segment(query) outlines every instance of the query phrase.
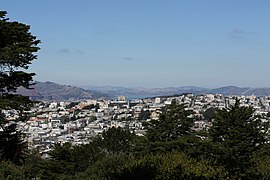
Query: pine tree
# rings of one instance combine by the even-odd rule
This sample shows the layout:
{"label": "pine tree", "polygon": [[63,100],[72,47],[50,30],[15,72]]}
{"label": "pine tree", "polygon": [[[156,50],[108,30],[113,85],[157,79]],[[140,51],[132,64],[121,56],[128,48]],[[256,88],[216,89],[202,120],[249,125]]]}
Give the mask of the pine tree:
{"label": "pine tree", "polygon": [[132,133],[128,130],[118,127],[119,128],[112,127],[102,133],[102,143],[101,147],[105,149],[107,152],[114,153],[127,153],[131,152],[133,145],[134,147],[135,134]]}
{"label": "pine tree", "polygon": [[38,57],[34,53],[40,49],[36,46],[41,42],[29,32],[30,26],[14,21],[10,21],[6,16],[6,11],[0,11],[0,111],[2,115],[0,119],[1,132],[0,135],[0,151],[2,151],[2,159],[6,159],[16,163],[20,157],[19,154],[21,154],[21,142],[20,133],[16,131],[16,124],[10,123],[2,113],[3,110],[17,110],[19,117],[17,120],[22,120],[26,119],[24,111],[29,109],[31,102],[28,97],[25,97],[15,94],[18,87],[30,88],[33,79],[34,73],[25,72],[28,68],[32,61]]}
{"label": "pine tree", "polygon": [[217,149],[213,154],[221,164],[225,166],[229,173],[236,178],[248,178],[248,171],[253,168],[254,163],[252,161],[252,154],[260,148],[263,144],[267,142],[267,137],[268,123],[264,123],[257,117],[253,115],[254,111],[253,107],[248,107],[240,106],[240,102],[238,99],[234,105],[227,109],[218,110],[209,133],[213,143],[216,145]]}
{"label": "pine tree", "polygon": [[173,100],[171,104],[166,107],[165,108],[160,116],[158,120],[152,120],[148,128],[147,135],[148,139],[153,142],[156,141],[167,141],[176,140],[176,139],[185,135],[189,135],[192,131],[191,128],[194,124],[194,120],[188,116],[192,115],[192,111],[188,110],[186,110],[184,105],[182,104],[178,104],[176,100]]}

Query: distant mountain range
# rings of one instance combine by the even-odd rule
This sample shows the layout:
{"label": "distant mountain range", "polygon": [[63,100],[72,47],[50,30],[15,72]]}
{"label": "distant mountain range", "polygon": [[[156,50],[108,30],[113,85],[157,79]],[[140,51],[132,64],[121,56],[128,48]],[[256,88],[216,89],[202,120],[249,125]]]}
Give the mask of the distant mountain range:
{"label": "distant mountain range", "polygon": [[86,99],[110,98],[110,96],[101,92],[97,92],[93,90],[87,90],[77,87],[66,85],[61,85],[56,83],[50,82],[36,82],[36,83],[33,87],[35,88],[31,90],[28,90],[23,88],[19,88],[18,91],[20,94],[32,97],[32,99],[40,100],[57,101],[68,101],[66,100],[72,101]]}
{"label": "distant mountain range", "polygon": [[243,87],[229,86],[218,88],[211,89],[193,86],[174,87],[160,88],[127,88],[123,87],[101,86],[84,86],[78,87],[66,85],[61,85],[56,83],[50,82],[36,82],[34,90],[27,90],[19,87],[18,93],[29,96],[33,97],[35,99],[39,100],[60,101],[90,99],[97,99],[102,98],[111,99],[115,99],[122,94],[130,99],[137,99],[149,97],[166,96],[184,94],[182,93],[203,94],[209,93],[214,94],[222,94],[226,96],[231,95],[241,95],[270,96],[270,88],[257,88]]}
{"label": "distant mountain range", "polygon": [[248,96],[246,95],[265,96],[270,96],[270,88],[255,88],[245,87],[229,86],[218,88],[212,88],[214,89],[191,86],[176,87],[158,88],[148,88],[150,89],[142,88],[126,88],[122,87],[100,86],[85,86],[82,88],[87,89],[95,90],[97,91],[108,94],[112,97],[116,97],[120,95],[124,95],[131,99],[134,98],[157,97],[155,96],[166,96],[186,93],[199,94],[207,94],[205,93],[214,94],[222,94],[226,96],[233,95],[243,95]]}
{"label": "distant mountain range", "polygon": [[134,88],[117,87],[105,86],[82,86],[82,88],[86,89],[93,90],[108,94],[112,97],[115,98],[118,96],[123,95],[131,99],[151,97],[161,96],[178,94],[189,93],[197,94],[203,91],[207,91],[207,89],[198,87],[189,86],[174,88],[176,87],[156,88],[140,88],[142,87]]}

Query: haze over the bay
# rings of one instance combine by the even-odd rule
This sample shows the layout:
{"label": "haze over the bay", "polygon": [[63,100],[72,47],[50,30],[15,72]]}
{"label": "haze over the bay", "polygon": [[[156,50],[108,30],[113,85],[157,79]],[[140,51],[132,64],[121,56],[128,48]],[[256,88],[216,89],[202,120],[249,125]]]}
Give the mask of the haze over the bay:
{"label": "haze over the bay", "polygon": [[136,87],[170,87],[185,86],[218,87],[230,85],[245,87],[270,87],[270,70],[270,25],[269,21],[270,13],[270,1],[224,0],[219,1],[213,0],[172,0],[168,1],[162,0],[82,0],[78,1],[60,0],[49,0],[43,1],[29,0],[25,1],[19,0],[7,1],[1,0],[1,10],[6,10],[11,20],[16,20],[30,25],[32,34],[37,36],[42,41],[41,48],[38,54],[38,59],[30,67],[29,71],[37,74],[35,81],[52,81],[62,84],[102,86],[101,85]]}

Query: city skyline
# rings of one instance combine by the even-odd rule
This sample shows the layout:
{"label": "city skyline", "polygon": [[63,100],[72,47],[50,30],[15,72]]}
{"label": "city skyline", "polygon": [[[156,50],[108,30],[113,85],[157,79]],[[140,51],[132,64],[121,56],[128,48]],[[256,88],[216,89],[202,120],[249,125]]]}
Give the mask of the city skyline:
{"label": "city skyline", "polygon": [[270,26],[268,22],[270,2],[266,1],[248,1],[240,0],[216,1],[212,0],[198,1],[194,0],[188,1],[165,1],[161,0],[135,1],[114,0],[116,1],[81,0],[80,2],[47,0],[43,2],[14,0],[14,1],[1,1],[1,9],[8,12],[7,16],[12,21],[22,22],[31,26],[31,33],[42,41],[38,55],[38,59],[30,66],[29,71],[37,74],[34,80],[41,81],[53,81],[61,84],[103,86],[146,87],[146,88],[163,87],[195,86],[211,88],[232,85],[243,87],[270,87],[267,78],[270,74],[268,69],[270,65],[268,49],[270,42]]}

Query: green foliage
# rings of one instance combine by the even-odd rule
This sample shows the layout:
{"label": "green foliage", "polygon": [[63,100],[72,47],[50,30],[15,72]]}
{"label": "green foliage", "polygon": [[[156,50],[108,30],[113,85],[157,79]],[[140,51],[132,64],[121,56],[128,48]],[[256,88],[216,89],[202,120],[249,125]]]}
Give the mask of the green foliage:
{"label": "green foliage", "polygon": [[145,120],[150,119],[151,115],[150,111],[149,110],[143,111],[145,110],[141,110],[141,111],[138,118],[140,120]]}
{"label": "green foliage", "polygon": [[174,151],[183,152],[188,155],[195,158],[203,156],[204,152],[200,150],[204,150],[207,148],[203,148],[204,146],[202,145],[203,141],[198,137],[197,137],[194,135],[185,135],[180,138],[170,141],[164,141],[166,142],[161,141],[149,142],[144,146],[147,146],[148,150],[147,152],[149,153],[153,152],[158,153],[170,152]]}
{"label": "green foliage", "polygon": [[192,127],[194,123],[193,119],[188,116],[192,114],[192,111],[186,110],[185,111],[185,106],[176,102],[176,100],[173,100],[171,104],[165,108],[160,117],[158,120],[153,120],[151,121],[149,126],[148,127],[147,138],[148,136],[149,141],[163,141],[161,142],[174,140],[185,135],[192,133],[191,127]]}
{"label": "green foliage", "polygon": [[267,138],[268,123],[264,123],[258,118],[252,115],[254,111],[251,107],[241,107],[238,100],[235,104],[228,109],[218,110],[214,121],[209,133],[213,143],[216,144],[213,154],[214,154],[219,163],[223,164],[229,172],[234,178],[248,178],[248,171],[254,167],[254,162],[252,162],[252,154],[259,149],[263,144],[267,142]]}
{"label": "green foliage", "polygon": [[70,161],[72,157],[72,152],[71,154],[72,148],[72,147],[70,143],[64,143],[63,145],[61,144],[55,144],[54,147],[53,152],[52,150],[49,154],[53,160],[66,161]]}
{"label": "green foliage", "polygon": [[[119,157],[121,160],[122,155],[126,157],[124,154],[130,152],[133,144],[134,135],[128,131],[126,131],[120,128],[112,128],[107,131],[103,132],[102,136],[97,136],[93,141],[86,145],[76,146],[72,147],[70,143],[60,144],[56,144],[53,149],[49,154],[51,157],[51,159],[43,161],[39,164],[34,167],[28,165],[28,169],[34,169],[37,167],[35,176],[28,171],[27,172],[30,177],[39,177],[42,179],[67,179],[70,177],[75,177],[84,176],[89,172],[96,172],[98,175],[91,175],[91,177],[101,177],[101,174],[106,174],[109,170],[109,166],[112,171],[114,171],[114,167],[113,164],[117,164],[116,162],[109,164],[108,163],[112,160]],[[35,162],[35,158],[31,157],[31,162]],[[103,169],[99,166],[104,166]]]}
{"label": "green foliage", "polygon": [[77,146],[72,149],[72,158],[71,160],[74,164],[74,171],[77,172],[82,172],[86,170],[91,164],[97,161],[106,155],[104,151],[100,148],[99,144],[96,140],[86,145]]}
{"label": "green foliage", "polygon": [[14,164],[11,163],[7,161],[0,161],[0,179],[3,180],[21,180],[28,179],[24,176],[24,172],[22,168],[14,165]]}
{"label": "green foliage", "polygon": [[118,128],[112,127],[102,133],[101,147],[107,151],[107,152],[116,153],[129,153],[131,150],[132,152],[132,148],[134,145],[135,135],[131,133],[127,130],[125,130],[119,127]]}
{"label": "green foliage", "polygon": [[[10,109],[17,110],[19,113],[19,118],[16,120],[26,120],[27,116],[24,111],[29,109],[32,103],[30,101],[28,97],[25,97],[14,94],[18,87],[30,88],[32,79],[35,74],[33,73],[23,72],[27,70],[32,61],[38,57],[34,54],[40,49],[36,46],[41,42],[29,32],[30,26],[17,22],[13,22],[6,18],[6,11],[0,11],[0,111]],[[0,120],[1,129],[0,134],[0,150],[2,155],[0,159],[5,159],[17,164],[22,160],[23,149],[25,148],[25,144],[22,141],[20,133],[16,131],[16,124],[8,122],[2,114]]]}
{"label": "green foliage", "polygon": [[258,150],[253,153],[252,159],[256,164],[256,168],[253,169],[253,173],[256,173],[260,178],[261,179],[270,179],[270,144],[268,143],[266,143]]}
{"label": "green foliage", "polygon": [[[0,111],[1,109],[12,110],[17,110],[19,114],[19,118],[16,120],[20,121],[24,121],[27,119],[28,115],[25,111],[30,110],[31,106],[32,108],[33,103],[30,99],[29,101],[29,97],[22,96],[13,94],[7,94],[9,95],[1,96],[0,97]],[[0,125],[1,124],[8,122],[3,119],[4,120],[0,121]]]}
{"label": "green foliage", "polygon": [[26,179],[34,179],[40,176],[41,172],[42,170],[43,172],[42,166],[43,168],[42,164],[46,161],[42,159],[41,160],[41,155],[39,153],[37,149],[33,149],[35,150],[29,150],[27,154],[26,154],[24,158],[25,158],[24,163],[22,167],[24,171],[24,175],[28,178]]}
{"label": "green foliage", "polygon": [[27,148],[26,143],[23,142],[20,133],[16,131],[16,124],[9,124],[11,125],[3,126],[2,127],[3,131],[0,131],[0,151],[1,155],[0,158],[11,162],[17,164],[21,164],[23,159],[24,152],[26,149]]}
{"label": "green foliage", "polygon": [[204,120],[206,120],[210,121],[214,118],[215,114],[215,112],[219,109],[212,107],[209,108],[205,110],[207,111],[203,112],[203,116]]}
{"label": "green foliage", "polygon": [[129,180],[136,179],[157,179],[164,180],[169,179],[167,180],[176,179],[220,179],[226,177],[226,171],[222,167],[214,165],[212,167],[211,162],[204,160],[198,161],[190,158],[184,154],[179,152],[172,152],[172,153],[150,154],[134,160],[125,164],[125,166],[121,167],[113,174],[111,179],[131,179]]}
{"label": "green foliage", "polygon": [[256,166],[255,172],[256,170],[259,178],[261,175],[261,179],[270,179],[270,158],[269,156],[267,157],[264,159],[263,159],[257,163],[257,168]]}
{"label": "green foliage", "polygon": [[122,154],[118,154],[116,155],[108,155],[101,158],[89,167],[85,172],[77,174],[75,177],[75,179],[95,180],[100,180],[115,179],[115,177],[118,171],[124,167],[124,165],[128,163],[133,161],[134,159],[133,157],[128,155]]}
{"label": "green foliage", "polygon": [[35,73],[28,73],[20,70],[23,69],[28,69],[29,64],[38,57],[34,53],[40,49],[36,46],[41,42],[29,32],[30,26],[17,22],[13,22],[9,21],[9,19],[5,17],[6,13],[7,12],[1,11],[0,15],[0,70],[1,68],[0,77],[0,93],[5,94],[11,92],[15,92],[18,87],[22,86],[28,89],[31,84],[32,78]]}
{"label": "green foliage", "polygon": [[35,166],[38,167],[38,168],[35,174],[31,174],[32,177],[43,179],[60,179],[60,175],[66,175],[71,176],[75,174],[74,169],[75,164],[72,161],[72,151],[71,144],[67,143],[66,143],[62,145],[56,144],[53,151],[51,151],[49,155],[51,155],[51,159],[43,160],[38,164]]}
{"label": "green foliage", "polygon": [[54,178],[58,176],[60,174],[64,174],[69,176],[73,176],[77,173],[85,171],[89,166],[103,157],[104,157],[105,153],[101,151],[100,147],[98,146],[100,145],[95,142],[93,142],[86,145],[84,145],[72,147],[70,143],[58,144],[55,145],[54,148],[49,154],[52,158],[50,160],[46,160],[41,166],[42,171],[40,171],[40,176],[44,178],[47,177]]}

